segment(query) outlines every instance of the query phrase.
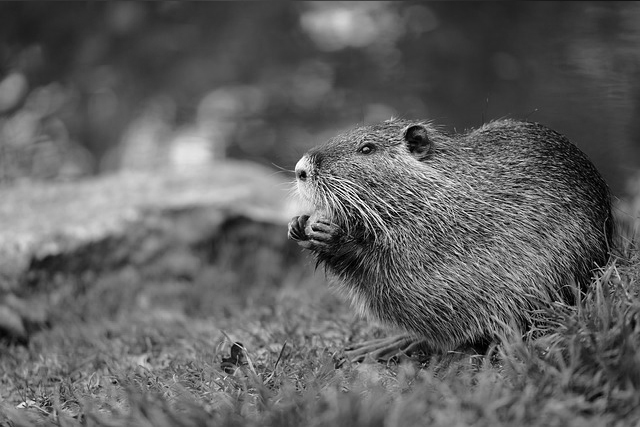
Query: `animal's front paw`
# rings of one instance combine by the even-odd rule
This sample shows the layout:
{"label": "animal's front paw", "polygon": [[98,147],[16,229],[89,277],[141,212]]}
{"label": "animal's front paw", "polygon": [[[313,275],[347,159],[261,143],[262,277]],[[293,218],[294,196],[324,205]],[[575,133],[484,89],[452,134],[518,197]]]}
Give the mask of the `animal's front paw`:
{"label": "animal's front paw", "polygon": [[339,240],[342,234],[341,228],[337,225],[325,219],[320,218],[309,221],[309,215],[295,216],[289,223],[288,228],[288,235],[289,239],[297,241],[300,246],[313,251],[331,251],[334,246]]}
{"label": "animal's front paw", "polygon": [[288,225],[288,238],[295,241],[304,241],[308,239],[306,235],[305,229],[309,216],[307,215],[303,215],[299,216],[296,216],[292,218]]}
{"label": "animal's front paw", "polygon": [[342,234],[341,228],[337,225],[323,218],[320,218],[312,222],[309,222],[305,228],[305,233],[308,240],[300,243],[302,246],[315,251],[321,250],[328,251],[334,249],[334,245],[338,243]]}

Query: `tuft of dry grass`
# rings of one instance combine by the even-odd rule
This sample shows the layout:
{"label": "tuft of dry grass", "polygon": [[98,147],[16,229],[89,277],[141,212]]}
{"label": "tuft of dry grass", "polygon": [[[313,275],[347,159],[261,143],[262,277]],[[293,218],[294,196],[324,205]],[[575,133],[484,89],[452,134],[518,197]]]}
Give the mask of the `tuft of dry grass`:
{"label": "tuft of dry grass", "polygon": [[[284,284],[279,288],[263,289],[241,305],[235,296],[185,282],[164,283],[157,276],[151,284],[131,273],[115,276],[81,296],[69,298],[58,305],[53,328],[36,335],[27,346],[0,345],[0,424],[12,426],[52,425],[65,426],[347,426],[578,426],[637,425],[640,421],[640,258],[633,245],[627,245],[616,261],[600,273],[588,295],[575,307],[559,306],[548,313],[549,327],[533,332],[529,338],[508,337],[484,357],[435,358],[424,364],[409,360],[396,365],[370,364],[344,364],[337,368],[336,358],[348,343],[377,336],[385,332],[353,317],[348,307],[316,282]],[[221,367],[222,359],[229,356],[230,340],[244,343],[248,363],[229,375]],[[184,311],[197,292],[205,300],[215,302],[215,310]],[[147,286],[159,289],[151,300],[141,289]],[[163,297],[172,303],[161,308],[155,303]]]}

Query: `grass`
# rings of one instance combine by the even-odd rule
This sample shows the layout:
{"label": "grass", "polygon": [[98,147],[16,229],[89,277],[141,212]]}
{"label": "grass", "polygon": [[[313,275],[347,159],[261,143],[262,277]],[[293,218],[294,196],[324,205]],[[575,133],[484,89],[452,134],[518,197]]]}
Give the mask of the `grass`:
{"label": "grass", "polygon": [[[551,327],[526,340],[510,337],[484,358],[452,357],[421,363],[409,360],[397,365],[335,363],[345,345],[384,334],[382,330],[354,317],[347,305],[331,294],[321,282],[312,280],[256,289],[246,286],[237,292],[226,285],[221,293],[212,274],[210,287],[184,280],[148,277],[126,269],[96,281],[90,290],[77,295],[62,295],[54,306],[52,328],[36,334],[26,346],[0,345],[0,424],[11,426],[51,425],[128,426],[392,426],[430,425],[437,426],[623,426],[640,424],[640,259],[638,253],[626,248],[618,261],[600,274],[587,298],[577,307],[559,307],[548,314]],[[222,359],[229,356],[230,340],[243,342],[249,363],[228,374],[221,367]],[[199,299],[207,304],[192,304]]]}

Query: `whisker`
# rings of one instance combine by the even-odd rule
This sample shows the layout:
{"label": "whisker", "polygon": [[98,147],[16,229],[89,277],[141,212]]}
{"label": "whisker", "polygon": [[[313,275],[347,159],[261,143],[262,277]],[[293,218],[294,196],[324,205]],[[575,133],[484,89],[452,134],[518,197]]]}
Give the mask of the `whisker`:
{"label": "whisker", "polygon": [[272,165],[278,169],[279,169],[279,172],[286,172],[295,173],[295,170],[293,170],[287,169],[276,164],[272,162],[271,161],[271,165]]}

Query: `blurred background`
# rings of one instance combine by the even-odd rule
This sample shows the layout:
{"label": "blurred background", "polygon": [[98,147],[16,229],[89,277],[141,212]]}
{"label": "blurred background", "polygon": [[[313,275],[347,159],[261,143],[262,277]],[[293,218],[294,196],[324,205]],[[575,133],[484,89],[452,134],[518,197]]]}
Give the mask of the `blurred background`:
{"label": "blurred background", "polygon": [[160,2],[0,2],[0,186],[26,180],[71,180],[125,169],[176,170],[217,163],[229,158],[247,159],[278,168],[291,169],[304,150],[357,123],[369,123],[395,117],[432,119],[449,131],[460,131],[493,119],[507,117],[538,121],[565,134],[591,157],[619,198],[640,192],[640,2]]}

